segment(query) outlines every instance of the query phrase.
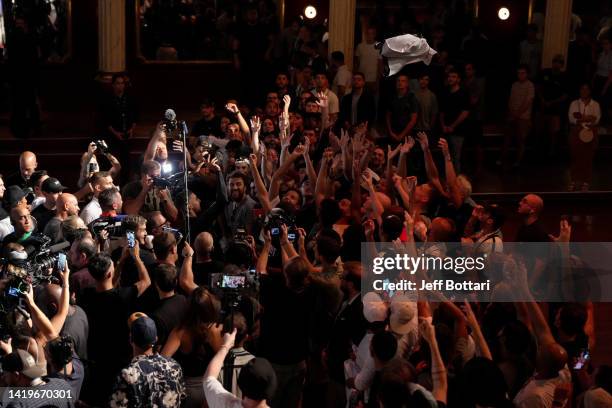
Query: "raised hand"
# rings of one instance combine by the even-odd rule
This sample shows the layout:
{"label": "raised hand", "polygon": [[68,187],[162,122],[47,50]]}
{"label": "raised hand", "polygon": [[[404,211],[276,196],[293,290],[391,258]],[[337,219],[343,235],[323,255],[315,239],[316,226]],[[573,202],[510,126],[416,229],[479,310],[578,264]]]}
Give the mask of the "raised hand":
{"label": "raised hand", "polygon": [[428,149],[429,147],[428,138],[426,133],[422,132],[418,132],[417,135],[417,140],[419,143],[421,147],[424,151]]}
{"label": "raised hand", "polygon": [[316,95],[317,99],[318,99],[317,103],[321,109],[326,109],[328,106],[328,99],[327,95],[323,92],[318,92]]}
{"label": "raised hand", "polygon": [[396,189],[399,190],[402,188],[402,184],[403,178],[397,174],[393,174],[392,179],[392,181]]}
{"label": "raised hand", "polygon": [[291,97],[288,95],[284,95],[283,98],[284,107],[284,111],[288,113],[291,102]]}
{"label": "raised hand", "polygon": [[88,148],[87,152],[89,155],[93,155],[97,149],[97,146],[95,142],[91,142],[88,146]]}
{"label": "raised hand", "polygon": [[257,155],[253,153],[252,152],[249,156],[249,159],[251,164],[251,168],[256,168],[257,164]]}
{"label": "raised hand", "polygon": [[250,128],[253,135],[258,134],[260,133],[261,127],[261,122],[259,117],[258,116],[254,116],[250,118]]}
{"label": "raised hand", "polygon": [[368,171],[364,171],[362,174],[362,180],[369,186],[373,186],[373,181],[372,174]]}
{"label": "raised hand", "polygon": [[372,219],[368,219],[362,224],[364,229],[364,233],[366,237],[370,239],[373,238],[374,233],[375,229],[375,224],[373,220]]}
{"label": "raised hand", "polygon": [[549,235],[549,237],[552,241],[557,242],[561,242],[565,243],[570,242],[572,228],[569,222],[565,219],[561,219],[560,224],[560,231],[558,236]]}
{"label": "raised hand", "polygon": [[340,140],[340,146],[342,149],[346,149],[348,145],[350,139],[347,131],[343,129],[341,129],[340,134],[341,135]]}
{"label": "raised hand", "polygon": [[400,150],[402,146],[400,145],[399,145],[394,149],[393,150],[389,144],[387,147],[387,160],[389,161],[396,157],[400,151]]}
{"label": "raised hand", "polygon": [[296,146],[294,150],[293,149],[293,154],[298,157],[305,154],[306,153],[306,149],[305,145],[299,144],[301,145]]}
{"label": "raised hand", "polygon": [[426,342],[431,345],[434,340],[435,342],[435,331],[434,327],[429,321],[429,320],[423,318],[419,318],[419,333],[421,333]]}
{"label": "raised hand", "polygon": [[464,304],[462,309],[466,316],[466,320],[468,324],[472,329],[476,327],[479,327],[479,323],[476,317],[470,304],[467,300],[464,300]]}
{"label": "raised hand", "polygon": [[234,103],[227,103],[225,107],[226,107],[227,110],[233,114],[238,114],[239,112],[239,110],[236,104]]}
{"label": "raised hand", "polygon": [[440,138],[438,142],[438,147],[441,149],[444,156],[448,156],[450,155],[449,150],[448,143],[445,138]]}
{"label": "raised hand", "polygon": [[400,147],[400,152],[403,154],[408,154],[415,144],[415,142],[413,138],[409,136],[408,136],[405,141]]}
{"label": "raised hand", "polygon": [[185,241],[184,246],[182,252],[183,257],[191,257],[194,255],[194,251],[193,249],[188,242]]}

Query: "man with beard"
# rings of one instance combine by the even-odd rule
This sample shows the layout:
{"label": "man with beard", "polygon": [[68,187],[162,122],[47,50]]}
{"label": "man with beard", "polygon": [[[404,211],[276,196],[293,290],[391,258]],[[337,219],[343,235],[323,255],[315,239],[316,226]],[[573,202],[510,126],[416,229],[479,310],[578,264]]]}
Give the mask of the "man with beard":
{"label": "man with beard", "polygon": [[234,172],[230,174],[227,187],[229,191],[227,193],[229,196],[224,197],[226,202],[223,210],[225,230],[224,235],[224,247],[230,239],[234,236],[239,228],[244,229],[249,235],[251,231],[253,222],[252,211],[256,203],[251,197],[246,194],[246,189],[250,182],[247,176],[238,172]]}

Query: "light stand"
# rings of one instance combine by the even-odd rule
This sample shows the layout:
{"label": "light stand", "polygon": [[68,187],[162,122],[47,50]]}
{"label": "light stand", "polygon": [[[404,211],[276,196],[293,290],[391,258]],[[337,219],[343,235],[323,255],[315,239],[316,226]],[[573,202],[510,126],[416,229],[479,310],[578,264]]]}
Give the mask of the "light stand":
{"label": "light stand", "polygon": [[184,213],[185,231],[185,239],[187,243],[191,243],[190,225],[189,218],[189,198],[188,181],[188,177],[189,171],[187,161],[187,132],[188,134],[187,126],[185,121],[180,121],[181,136],[183,147],[183,177],[185,200],[184,208],[183,209]]}

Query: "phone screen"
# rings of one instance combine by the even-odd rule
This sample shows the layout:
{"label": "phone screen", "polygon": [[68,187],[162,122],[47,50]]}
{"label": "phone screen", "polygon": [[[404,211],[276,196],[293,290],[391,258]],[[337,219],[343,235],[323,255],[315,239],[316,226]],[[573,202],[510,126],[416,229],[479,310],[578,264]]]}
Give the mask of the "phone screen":
{"label": "phone screen", "polygon": [[288,240],[290,241],[294,241],[296,237],[296,234],[294,233],[288,233]]}
{"label": "phone screen", "polygon": [[9,287],[8,292],[8,294],[9,296],[18,297],[21,295],[21,291],[17,288],[13,287]]}
{"label": "phone screen", "polygon": [[244,287],[246,276],[224,275],[223,274],[221,286],[222,288],[235,289],[239,288]]}
{"label": "phone screen", "polygon": [[583,368],[589,359],[590,355],[588,350],[586,350],[581,353],[576,362],[573,368],[575,370],[579,370]]}
{"label": "phone screen", "polygon": [[280,234],[280,229],[278,228],[271,228],[271,235],[275,236]]}
{"label": "phone screen", "polygon": [[127,241],[129,249],[130,248],[134,248],[135,246],[135,237],[134,232],[130,231],[127,231],[126,234]]}
{"label": "phone screen", "polygon": [[57,263],[57,270],[60,271],[64,271],[66,264],[66,256],[64,253],[60,253],[58,254]]}

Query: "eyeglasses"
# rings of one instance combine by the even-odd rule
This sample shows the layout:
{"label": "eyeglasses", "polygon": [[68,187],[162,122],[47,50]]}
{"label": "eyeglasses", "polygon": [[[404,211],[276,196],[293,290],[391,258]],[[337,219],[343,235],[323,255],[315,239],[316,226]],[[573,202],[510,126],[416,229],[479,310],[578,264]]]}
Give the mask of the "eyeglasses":
{"label": "eyeglasses", "polygon": [[163,223],[154,227],[153,228],[153,229],[165,227],[167,227],[171,224],[167,221]]}

